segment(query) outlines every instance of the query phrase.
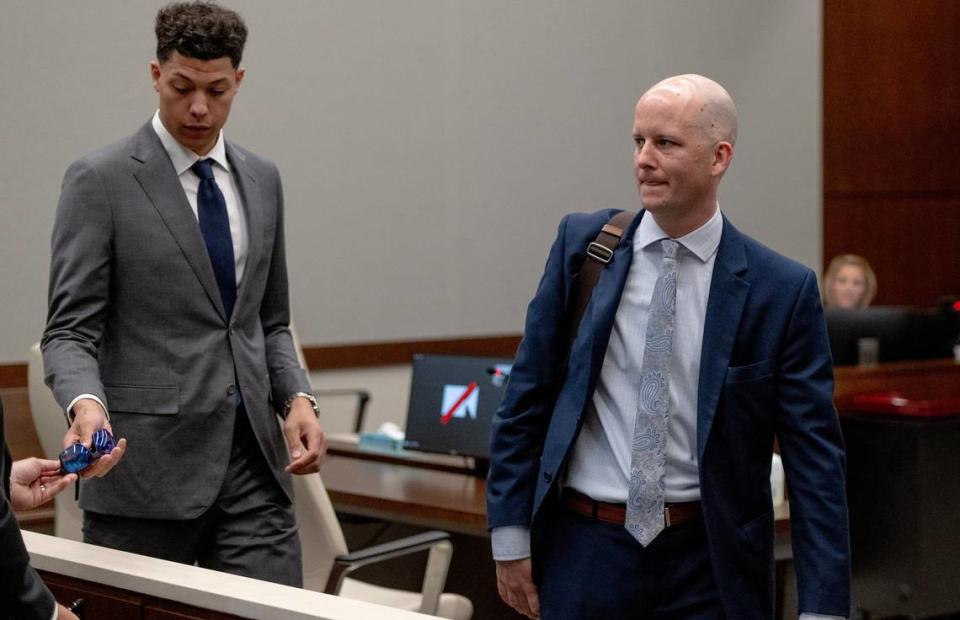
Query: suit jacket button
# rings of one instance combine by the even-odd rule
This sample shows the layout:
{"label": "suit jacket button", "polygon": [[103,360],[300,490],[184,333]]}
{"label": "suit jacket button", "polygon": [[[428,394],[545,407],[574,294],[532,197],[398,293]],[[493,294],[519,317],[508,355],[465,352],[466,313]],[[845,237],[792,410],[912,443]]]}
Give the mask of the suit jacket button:
{"label": "suit jacket button", "polygon": [[233,395],[236,391],[236,386],[231,384],[227,389],[227,394],[229,395]]}
{"label": "suit jacket button", "polygon": [[552,475],[548,472],[544,472],[543,477],[543,478],[546,483],[550,483],[552,479]]}

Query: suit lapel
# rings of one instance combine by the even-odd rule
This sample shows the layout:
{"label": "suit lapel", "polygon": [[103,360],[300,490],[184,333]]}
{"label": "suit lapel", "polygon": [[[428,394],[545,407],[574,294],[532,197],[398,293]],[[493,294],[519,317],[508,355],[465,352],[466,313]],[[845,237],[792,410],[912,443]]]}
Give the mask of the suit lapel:
{"label": "suit lapel", "polygon": [[698,459],[702,462],[706,442],[715,416],[730,360],[741,315],[751,285],[740,276],[748,269],[742,236],[724,217],[722,236],[715,261],[708,301],[701,353],[698,398],[697,449]]}
{"label": "suit lapel", "polygon": [[226,317],[213,269],[199,226],[170,160],[160,140],[149,122],[134,135],[132,158],[141,164],[134,172],[135,177],[154,206],[192,268],[208,296],[225,321]]}
{"label": "suit lapel", "polygon": [[253,276],[255,268],[263,248],[262,232],[265,228],[263,221],[263,209],[259,186],[257,178],[243,153],[227,141],[226,146],[227,157],[233,170],[233,175],[239,190],[246,220],[248,243],[244,273],[237,292],[237,298],[235,312],[244,305],[245,297],[251,287],[249,283]]}

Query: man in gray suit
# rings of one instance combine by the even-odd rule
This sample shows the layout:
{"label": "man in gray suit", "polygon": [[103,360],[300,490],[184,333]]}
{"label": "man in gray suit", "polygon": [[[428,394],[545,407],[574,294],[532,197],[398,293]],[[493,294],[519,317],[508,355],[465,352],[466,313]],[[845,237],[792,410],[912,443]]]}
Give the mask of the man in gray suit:
{"label": "man in gray suit", "polygon": [[[240,62],[247,31],[241,16],[232,11],[209,3],[175,3],[160,9],[156,19],[157,57],[151,64],[152,81],[159,95],[159,112],[132,136],[78,160],[66,171],[53,232],[48,321],[42,344],[47,381],[71,422],[63,444],[79,441],[89,446],[93,431],[106,426],[130,442],[124,461],[102,460],[84,474],[80,504],[85,511],[84,539],[88,542],[291,585],[302,584],[299,540],[293,515],[291,474],[317,473],[326,447],[305,373],[299,365],[290,332],[281,183],[275,165],[224,139],[222,129],[244,75]],[[284,418],[282,433],[274,413]]]}

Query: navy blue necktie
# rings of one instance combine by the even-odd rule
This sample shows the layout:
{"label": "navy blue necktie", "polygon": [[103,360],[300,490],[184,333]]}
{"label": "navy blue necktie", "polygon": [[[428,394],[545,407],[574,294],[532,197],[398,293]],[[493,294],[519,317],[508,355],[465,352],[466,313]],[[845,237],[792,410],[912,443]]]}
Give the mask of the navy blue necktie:
{"label": "navy blue necktie", "polygon": [[210,258],[227,318],[231,316],[237,296],[234,251],[225,199],[214,178],[211,159],[200,159],[192,165],[191,169],[200,179],[197,198],[197,204],[199,224]]}

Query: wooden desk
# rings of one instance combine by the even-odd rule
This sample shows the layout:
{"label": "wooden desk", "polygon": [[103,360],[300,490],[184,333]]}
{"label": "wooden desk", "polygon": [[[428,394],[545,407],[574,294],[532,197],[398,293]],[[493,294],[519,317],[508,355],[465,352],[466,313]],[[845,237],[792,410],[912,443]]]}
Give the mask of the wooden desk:
{"label": "wooden desk", "polygon": [[328,455],[322,469],[322,479],[336,510],[350,514],[360,515],[476,536],[486,536],[485,480],[467,474],[437,470],[409,464],[371,460],[359,452],[350,457],[339,453]]}
{"label": "wooden desk", "polygon": [[841,410],[853,395],[872,392],[899,391],[910,397],[939,398],[960,396],[960,364],[952,359],[929,360],[889,363],[873,366],[840,366],[835,368],[835,402]]}

